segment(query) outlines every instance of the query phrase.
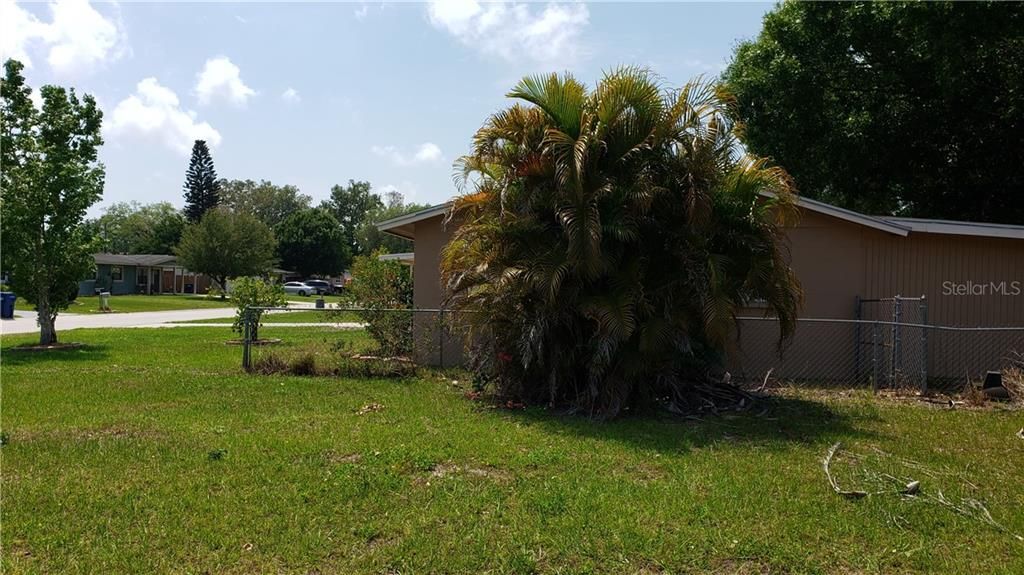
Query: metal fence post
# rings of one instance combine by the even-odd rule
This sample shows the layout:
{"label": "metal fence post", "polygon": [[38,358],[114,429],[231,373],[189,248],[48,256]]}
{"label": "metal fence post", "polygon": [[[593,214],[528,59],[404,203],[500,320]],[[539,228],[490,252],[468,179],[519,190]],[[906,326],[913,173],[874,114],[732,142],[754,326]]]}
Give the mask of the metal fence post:
{"label": "metal fence post", "polygon": [[873,392],[877,393],[879,389],[879,378],[880,374],[878,364],[879,352],[880,325],[877,321],[872,324],[872,388]]}
{"label": "metal fence post", "polygon": [[243,312],[242,318],[243,322],[243,351],[242,366],[245,371],[249,371],[251,368],[251,333],[252,335],[251,320],[252,314],[250,309],[247,307]]}
{"label": "metal fence post", "polygon": [[862,308],[861,296],[855,295],[855,318],[857,322],[854,326],[854,375],[858,382],[862,372],[861,348],[863,344],[860,321],[862,318],[861,308]]}
{"label": "metal fence post", "polygon": [[439,341],[439,365],[442,369],[445,367],[444,362],[444,310],[443,306],[440,306],[438,315],[439,317],[438,323]]}
{"label": "metal fence post", "polygon": [[[924,393],[928,390],[927,376],[928,378],[928,363],[929,359],[928,348],[928,327],[921,327],[921,392]],[[927,325],[927,304],[925,295],[922,295],[919,301],[919,320],[922,325]]]}
{"label": "metal fence post", "polygon": [[892,328],[893,341],[892,342],[892,359],[890,368],[891,376],[891,381],[895,383],[898,375],[902,373],[902,360],[901,337],[902,301],[901,296],[897,295],[894,299],[894,324]]}

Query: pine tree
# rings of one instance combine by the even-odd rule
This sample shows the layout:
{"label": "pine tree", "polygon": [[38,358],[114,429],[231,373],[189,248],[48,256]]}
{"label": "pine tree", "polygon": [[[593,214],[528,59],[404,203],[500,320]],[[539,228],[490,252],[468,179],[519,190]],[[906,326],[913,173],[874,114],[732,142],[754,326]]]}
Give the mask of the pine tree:
{"label": "pine tree", "polygon": [[203,140],[196,140],[193,147],[191,158],[183,188],[185,201],[184,214],[190,223],[197,223],[208,210],[220,204],[220,186],[207,143]]}

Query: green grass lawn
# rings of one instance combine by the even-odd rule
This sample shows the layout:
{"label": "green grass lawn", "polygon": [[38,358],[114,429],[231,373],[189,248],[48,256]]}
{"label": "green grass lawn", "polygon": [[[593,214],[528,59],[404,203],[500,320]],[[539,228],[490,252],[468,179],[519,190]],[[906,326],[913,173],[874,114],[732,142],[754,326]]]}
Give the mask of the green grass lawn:
{"label": "green grass lawn", "polygon": [[[204,296],[176,295],[116,295],[110,297],[110,306],[114,312],[138,312],[161,311],[228,307],[233,305],[230,300],[222,301],[215,299],[208,299]],[[66,311],[70,313],[100,313],[98,296],[79,296]],[[19,297],[15,304],[15,310],[22,312],[33,312],[34,304],[30,303]]]}
{"label": "green grass lawn", "polygon": [[[84,350],[50,353],[11,352],[6,348],[35,339],[32,335],[3,337],[3,499],[2,560],[5,573],[638,573],[1024,573],[1024,542],[925,499],[942,491],[948,499],[977,498],[1010,531],[1024,534],[1024,442],[1014,435],[1024,423],[1022,412],[951,410],[879,400],[859,392],[843,396],[791,392],[771,401],[768,413],[695,421],[633,416],[604,424],[536,409],[508,411],[468,400],[465,376],[430,372],[409,380],[247,376],[239,370],[241,348],[224,344],[227,328],[62,331],[63,340],[88,343]],[[849,501],[832,492],[822,472],[821,457],[836,440],[845,445],[832,468],[845,489],[863,486],[863,470],[906,474],[922,481],[922,498],[906,499],[890,494]],[[362,333],[270,326],[260,334],[285,340],[256,353],[299,353],[308,345],[322,350],[340,337],[366,343]]]}

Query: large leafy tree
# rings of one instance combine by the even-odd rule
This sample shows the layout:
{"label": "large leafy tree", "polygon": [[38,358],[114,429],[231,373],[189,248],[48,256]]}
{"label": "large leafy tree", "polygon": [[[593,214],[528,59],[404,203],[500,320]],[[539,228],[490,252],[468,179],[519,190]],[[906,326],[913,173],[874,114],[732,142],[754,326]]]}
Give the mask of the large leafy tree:
{"label": "large leafy tree", "polygon": [[276,226],[294,212],[309,208],[312,200],[310,196],[301,193],[297,187],[290,185],[279,186],[265,180],[257,182],[250,180],[220,180],[220,201],[222,205],[234,211],[252,214],[272,228]]}
{"label": "large leafy tree", "polygon": [[185,203],[184,213],[189,223],[199,222],[207,211],[216,207],[220,204],[220,182],[217,177],[212,158],[207,143],[203,140],[195,140],[183,187]]}
{"label": "large leafy tree", "polygon": [[40,330],[40,345],[56,344],[55,320],[59,312],[67,307],[77,294],[77,284],[93,267],[88,236],[83,225],[86,210],[101,198],[104,184],[104,169],[97,159],[98,148],[102,145],[101,130],[102,114],[93,97],[85,94],[80,100],[74,90],[48,85],[41,88],[42,108],[37,110],[30,99],[31,89],[25,84],[20,61],[7,60],[0,90],[0,162],[2,166],[2,181],[3,268],[11,272],[12,288],[36,305]]}
{"label": "large leafy tree", "polygon": [[332,213],[341,226],[349,251],[353,256],[362,254],[363,250],[357,240],[357,232],[364,223],[369,214],[383,205],[380,197],[373,193],[369,182],[349,180],[346,186],[335,185],[331,189],[330,198],[321,205]]}
{"label": "large leafy tree", "polygon": [[278,240],[278,253],[282,266],[287,269],[296,271],[303,276],[328,276],[340,273],[349,265],[351,259],[345,239],[338,222],[330,212],[321,208],[315,208],[297,211],[285,218],[275,229],[275,234]]}
{"label": "large leafy tree", "polygon": [[87,222],[88,227],[97,241],[96,249],[106,252],[134,254],[171,254],[179,241],[185,225],[185,217],[168,202],[161,202],[145,205],[133,201],[116,203],[108,206],[100,217]]}
{"label": "large leafy tree", "polygon": [[199,223],[186,226],[176,250],[179,262],[192,271],[210,276],[221,287],[223,299],[228,279],[244,276],[257,276],[267,274],[274,264],[276,241],[270,228],[250,214],[238,214],[222,208],[208,210]]}
{"label": "large leafy tree", "polygon": [[829,3],[785,2],[767,15],[758,39],[740,44],[723,78],[737,97],[740,117],[746,125],[745,141],[751,151],[770,158],[787,167],[802,194],[870,213],[1014,223],[1024,222],[1024,89],[1024,4],[1005,2],[851,2]]}
{"label": "large leafy tree", "polygon": [[468,331],[473,365],[481,379],[492,382],[500,393],[530,402],[568,405],[592,414],[609,417],[629,406],[658,400],[674,410],[692,410],[743,403],[746,395],[724,382],[723,355],[734,335],[737,311],[759,299],[778,317],[782,338],[791,336],[802,292],[786,260],[783,223],[796,210],[787,173],[739,150],[729,110],[730,100],[712,84],[690,83],[680,90],[663,89],[645,69],[625,68],[606,74],[592,91],[568,75],[524,78],[508,95],[522,102],[492,115],[474,137],[472,153],[458,161],[469,189],[455,201],[451,217],[461,222],[444,252],[442,267],[452,306]]}
{"label": "large leafy tree", "polygon": [[428,205],[413,203],[405,203],[403,194],[393,190],[384,194],[382,206],[371,209],[366,215],[365,222],[356,230],[356,242],[363,253],[368,254],[381,250],[386,253],[396,253],[411,252],[413,248],[412,241],[382,232],[377,228],[376,224],[383,221],[428,208]]}

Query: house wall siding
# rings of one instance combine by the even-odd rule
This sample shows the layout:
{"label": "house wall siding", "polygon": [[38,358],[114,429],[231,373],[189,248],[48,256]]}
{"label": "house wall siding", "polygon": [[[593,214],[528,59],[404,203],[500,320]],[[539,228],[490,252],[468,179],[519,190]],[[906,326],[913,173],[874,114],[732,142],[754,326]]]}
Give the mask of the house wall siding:
{"label": "house wall siding", "polygon": [[[801,318],[856,319],[858,299],[926,296],[928,324],[955,326],[1024,326],[1024,240],[918,233],[901,236],[803,209],[801,222],[787,232],[790,262],[806,293]],[[867,334],[836,324],[825,326],[801,325],[786,352],[787,363],[808,369],[808,377],[829,375],[854,370]],[[440,216],[415,223],[414,307],[436,309],[441,305],[440,254],[451,235]],[[778,332],[770,323],[745,325],[745,332],[730,351],[730,363],[761,374],[779,360],[773,344]],[[950,335],[937,335],[933,337],[928,369],[932,373],[955,369],[943,363],[942,350],[959,345]],[[1004,285],[1006,292],[954,296],[949,287],[968,284]],[[436,334],[420,319],[417,329],[431,343],[428,362],[438,362]],[[461,346],[449,341],[445,349],[445,363],[461,358]],[[891,320],[891,311],[878,308],[871,319]],[[993,363],[994,359],[978,352],[971,364]],[[997,341],[986,354],[991,355],[1007,348]],[[905,320],[918,320],[915,309]],[[747,310],[743,315],[758,315],[759,310]],[[1013,294],[1016,285],[1022,292]]]}
{"label": "house wall siding", "polygon": [[[458,223],[443,224],[443,214],[439,216],[415,223],[415,253],[413,265],[414,283],[414,292],[413,303],[415,309],[440,309],[444,300],[440,271],[441,253],[452,237],[452,230]],[[440,313],[418,312],[414,314],[414,339],[417,351],[417,360],[432,365],[456,366],[464,362],[464,345],[462,339],[456,335],[447,334],[443,337],[439,331],[441,319]],[[446,321],[450,322],[450,315]]]}

